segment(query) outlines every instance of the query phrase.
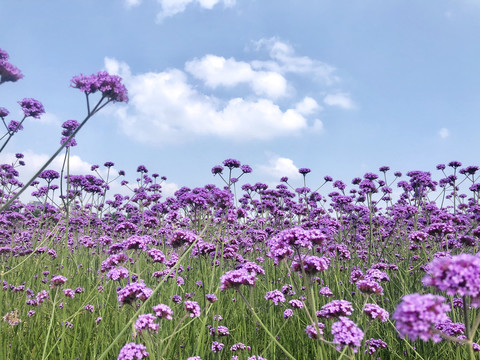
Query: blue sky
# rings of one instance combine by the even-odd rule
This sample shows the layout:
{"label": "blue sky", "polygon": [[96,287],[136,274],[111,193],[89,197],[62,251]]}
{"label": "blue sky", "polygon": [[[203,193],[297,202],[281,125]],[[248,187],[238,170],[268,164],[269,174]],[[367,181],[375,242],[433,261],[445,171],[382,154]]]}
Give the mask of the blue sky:
{"label": "blue sky", "polygon": [[10,110],[12,120],[22,116],[16,102],[26,97],[36,98],[44,104],[47,113],[41,120],[29,119],[23,131],[15,136],[0,159],[8,163],[16,152],[25,153],[27,166],[21,169],[24,178],[30,174],[58,147],[62,122],[69,119],[82,120],[86,112],[84,96],[77,90],[69,87],[72,76],[105,70],[123,76],[131,101],[126,105],[110,106],[88,122],[77,138],[78,146],[72,148],[74,172],[88,172],[90,165],[113,161],[117,170],[126,170],[128,180],[134,180],[136,167],[142,163],[151,171],[168,177],[167,192],[184,185],[191,187],[222,183],[210,173],[211,168],[227,158],[234,158],[253,167],[253,173],[244,177],[243,182],[276,184],[281,176],[290,176],[293,186],[302,184],[297,168],[310,167],[308,185],[315,189],[326,175],[349,182],[352,178],[388,165],[393,171],[424,170],[436,173],[436,164],[458,159],[465,165],[479,165],[477,145],[480,139],[480,0],[399,1],[371,0],[89,0],[0,1],[0,47],[10,53],[10,61],[22,70],[25,79],[0,86],[0,105]]}

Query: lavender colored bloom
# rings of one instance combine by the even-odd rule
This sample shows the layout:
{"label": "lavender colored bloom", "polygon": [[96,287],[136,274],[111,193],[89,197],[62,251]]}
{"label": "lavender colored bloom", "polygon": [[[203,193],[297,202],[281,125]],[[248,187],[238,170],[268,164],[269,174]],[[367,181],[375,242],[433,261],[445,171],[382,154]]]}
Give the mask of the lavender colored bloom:
{"label": "lavender colored bloom", "polygon": [[94,306],[90,304],[88,304],[84,306],[84,309],[88,311],[93,313],[94,311]]}
{"label": "lavender colored bloom", "polygon": [[153,292],[150,288],[149,289],[141,279],[140,282],[136,282],[129,284],[122,289],[117,291],[118,297],[118,301],[122,304],[130,304],[137,299],[143,301],[150,297]]}
{"label": "lavender colored bloom", "polygon": [[17,121],[13,120],[11,120],[8,125],[7,127],[10,134],[12,135],[15,133],[24,129],[22,124]]}
{"label": "lavender colored bloom", "polygon": [[129,270],[124,267],[119,267],[117,268],[112,269],[107,273],[107,277],[112,280],[115,281],[129,277]]}
{"label": "lavender colored bloom", "polygon": [[55,276],[51,279],[51,283],[53,286],[57,286],[62,285],[68,280],[67,278],[61,275],[56,275],[58,276]]}
{"label": "lavender colored bloom", "polygon": [[150,330],[153,332],[158,332],[159,324],[155,323],[156,319],[156,317],[152,314],[142,314],[144,315],[139,315],[138,319],[136,320],[135,327],[136,331],[140,334],[145,330]]}
{"label": "lavender colored bloom", "polygon": [[250,173],[252,172],[252,168],[248,165],[242,165],[241,168],[242,172],[245,173]]}
{"label": "lavender colored bloom", "polygon": [[386,348],[387,346],[387,344],[383,341],[384,340],[371,338],[365,342],[365,346],[368,347],[365,351],[366,354],[367,352],[371,355],[375,353],[377,349],[382,348]]}
{"label": "lavender colored bloom", "polygon": [[325,325],[323,323],[317,322],[316,326],[315,324],[308,325],[305,330],[305,331],[309,338],[313,339],[317,339],[318,338],[317,327],[318,325],[318,330],[320,335],[323,335],[323,330],[325,327]]}
{"label": "lavender colored bloom", "polygon": [[229,168],[229,169],[238,168],[239,168],[241,164],[240,161],[233,159],[227,159],[223,161],[223,165]]}
{"label": "lavender colored bloom", "polygon": [[207,300],[211,303],[216,302],[218,299],[215,294],[206,294],[205,296]]}
{"label": "lavender colored bloom", "polygon": [[334,337],[333,339],[333,343],[338,345],[336,350],[342,350],[344,346],[348,346],[352,347],[354,352],[358,352],[357,348],[361,346],[361,342],[364,336],[363,331],[352,321],[346,317],[340,316],[339,321],[334,323],[331,328],[331,332]]}
{"label": "lavender colored bloom", "polygon": [[289,318],[293,316],[293,310],[291,309],[287,309],[284,311],[283,318],[285,319]]}
{"label": "lavender colored bloom", "polygon": [[158,249],[153,248],[149,250],[148,249],[147,254],[154,260],[152,261],[157,262],[164,263],[166,260],[166,258],[162,251]]}
{"label": "lavender colored bloom", "polygon": [[30,98],[24,98],[23,100],[19,101],[20,106],[21,106],[24,113],[25,117],[33,117],[37,119],[39,119],[41,114],[45,113],[45,111],[43,105],[38,101],[34,99]]}
{"label": "lavender colored bloom", "polygon": [[225,326],[218,326],[217,328],[217,332],[219,336],[226,336],[230,334],[229,331],[229,329]]}
{"label": "lavender colored bloom", "polygon": [[82,74],[73,77],[71,81],[71,87],[76,88],[88,95],[99,91],[102,93],[102,97],[114,102],[128,102],[128,94],[127,90],[123,84],[121,77],[114,75],[110,75],[105,71],[101,71],[96,74],[86,76]]}
{"label": "lavender colored bloom", "polygon": [[238,288],[242,285],[246,285],[255,286],[256,280],[255,274],[250,273],[243,269],[233,270],[229,271],[222,276],[220,278],[221,285],[220,286],[221,291],[223,291],[232,288]]}
{"label": "lavender colored bloom", "polygon": [[332,291],[331,292],[330,288],[326,287],[322,287],[319,291],[319,294],[324,296],[326,297],[330,297],[334,295]]}
{"label": "lavender colored bloom", "polygon": [[407,336],[412,340],[419,338],[425,342],[432,338],[435,343],[441,340],[440,336],[432,331],[434,324],[449,320],[446,312],[450,311],[450,307],[443,303],[446,298],[430,294],[422,295],[415,293],[403,297],[401,302],[397,307],[392,317],[396,322],[396,327],[402,336]]}
{"label": "lavender colored bloom", "polygon": [[303,302],[299,300],[295,299],[293,299],[289,301],[289,305],[293,307],[294,308],[302,309],[304,306]]}
{"label": "lavender colored bloom", "polygon": [[186,301],[184,302],[185,308],[185,310],[190,313],[190,317],[200,317],[201,311],[200,307],[197,302],[193,301]]}
{"label": "lavender colored bloom", "polygon": [[363,280],[360,280],[356,282],[357,288],[363,293],[368,294],[372,294],[383,295],[383,288],[375,281],[367,279]]}
{"label": "lavender colored bloom", "polygon": [[365,275],[365,279],[373,280],[378,282],[379,281],[390,281],[390,279],[388,275],[384,272],[378,269],[368,269]]}
{"label": "lavender colored bloom", "polygon": [[308,274],[314,274],[328,269],[330,263],[330,259],[325,257],[320,258],[316,256],[306,256],[301,261],[297,257],[297,259],[293,261],[291,267],[293,271],[302,272],[302,264],[303,266],[303,270]]}
{"label": "lavender colored bloom", "polygon": [[18,68],[7,61],[5,60],[0,60],[0,84],[6,82],[15,82],[24,77],[24,76]]}
{"label": "lavender colored bloom", "polygon": [[450,336],[456,336],[463,335],[465,332],[465,324],[459,322],[455,323],[448,319],[448,320],[441,322],[435,324],[435,328]]}
{"label": "lavender colored bloom", "polygon": [[444,291],[451,296],[458,294],[462,296],[470,296],[474,298],[480,297],[480,257],[468,254],[462,254],[451,257],[443,257],[434,259],[428,266],[428,270],[427,274],[423,279],[424,286],[433,286],[440,291]]}
{"label": "lavender colored bloom", "polygon": [[155,306],[153,306],[153,310],[154,310],[156,316],[160,318],[164,318],[167,320],[173,320],[173,313],[172,309],[168,306],[164,304],[159,304]]}
{"label": "lavender colored bloom", "polygon": [[348,316],[352,314],[354,309],[353,308],[352,303],[345,300],[334,300],[322,306],[321,310],[316,313],[317,317],[329,318],[343,316]]}
{"label": "lavender colored bloom", "polygon": [[0,107],[0,117],[3,118],[7,117],[9,115],[9,111],[6,108]]}
{"label": "lavender colored bloom", "polygon": [[311,169],[307,168],[301,168],[297,171],[301,174],[305,176],[307,174],[311,172]]}
{"label": "lavender colored bloom", "polygon": [[188,357],[187,360],[202,360],[200,356],[194,356],[192,357]]}
{"label": "lavender colored bloom", "polygon": [[224,168],[222,166],[216,165],[218,166],[214,166],[211,171],[213,175],[222,174]]}
{"label": "lavender colored bloom", "polygon": [[223,349],[224,345],[223,343],[220,343],[216,341],[213,341],[211,348],[211,350],[215,353],[219,352]]}
{"label": "lavender colored bloom", "polygon": [[389,318],[389,313],[385,310],[376,304],[366,303],[363,309],[364,313],[368,315],[371,319],[379,319],[383,322],[386,322]]}
{"label": "lavender colored bloom", "polygon": [[145,358],[149,356],[149,354],[146,350],[146,348],[144,345],[133,343],[128,343],[121,349],[118,357],[117,360],[130,360],[141,359]]}
{"label": "lavender colored bloom", "polygon": [[265,299],[268,300],[272,300],[272,302],[276,305],[278,305],[281,301],[282,303],[286,301],[286,299],[283,294],[283,293],[276,289],[275,290],[267,292],[266,296],[265,294]]}

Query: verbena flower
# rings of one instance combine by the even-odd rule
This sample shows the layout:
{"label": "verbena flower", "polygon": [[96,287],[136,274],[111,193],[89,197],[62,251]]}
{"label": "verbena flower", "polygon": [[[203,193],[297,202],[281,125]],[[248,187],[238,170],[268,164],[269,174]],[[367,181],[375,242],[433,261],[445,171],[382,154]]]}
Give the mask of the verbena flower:
{"label": "verbena flower", "polygon": [[392,317],[396,322],[396,328],[402,336],[407,336],[412,340],[419,338],[424,341],[431,339],[435,342],[441,341],[440,336],[432,331],[434,324],[447,321],[448,317],[446,313],[451,310],[449,306],[443,303],[445,299],[444,297],[430,294],[422,295],[415,293],[403,297],[401,302],[397,307]]}
{"label": "verbena flower", "polygon": [[135,323],[135,327],[136,331],[140,334],[145,330],[150,330],[153,332],[158,332],[159,324],[155,323],[155,322],[157,318],[152,314],[143,314],[138,316],[138,318]]}
{"label": "verbena flower", "polygon": [[137,344],[132,342],[133,343],[129,343],[122,347],[118,356],[117,360],[130,360],[141,359],[145,358],[149,356],[149,354],[146,350],[145,346],[141,344]]}
{"label": "verbena flower", "polygon": [[198,317],[201,315],[201,311],[200,307],[197,302],[193,301],[186,301],[184,302],[185,310],[190,313],[190,317]]}
{"label": "verbena flower", "polygon": [[379,319],[383,322],[385,322],[389,319],[389,315],[388,311],[385,310],[376,304],[366,303],[363,309],[364,313],[368,315],[371,319]]}
{"label": "verbena flower", "polygon": [[317,339],[318,338],[317,327],[318,325],[318,328],[320,335],[323,335],[323,330],[325,327],[325,325],[323,323],[317,322],[316,326],[315,324],[308,325],[305,330],[305,331],[309,338],[313,339]]}
{"label": "verbena flower", "polygon": [[268,300],[272,300],[272,302],[276,305],[278,305],[281,301],[282,303],[286,301],[286,299],[282,292],[281,292],[277,289],[275,289],[275,290],[267,292],[266,296],[265,294],[265,299]]}
{"label": "verbena flower", "polygon": [[354,309],[353,308],[352,303],[345,300],[334,300],[322,306],[321,310],[316,313],[317,317],[329,318],[343,316],[348,316],[352,314]]}
{"label": "verbena flower", "polygon": [[340,316],[339,321],[334,323],[331,328],[331,332],[334,337],[333,339],[333,343],[338,345],[336,350],[342,350],[344,346],[350,346],[355,353],[361,345],[361,342],[364,336],[363,331],[352,321],[346,317]]}
{"label": "verbena flower", "polygon": [[435,259],[429,264],[427,274],[423,279],[424,286],[433,286],[440,291],[445,291],[447,295],[453,296],[457,294],[463,296],[469,296],[476,298],[480,296],[480,257],[468,254],[462,254],[451,257],[443,257]]}
{"label": "verbena flower", "polygon": [[254,286],[256,282],[255,274],[250,273],[244,269],[240,269],[238,270],[233,270],[229,271],[222,276],[220,278],[221,285],[220,286],[221,291],[223,291],[232,288],[238,288],[242,285]]}
{"label": "verbena flower", "polygon": [[150,288],[149,289],[141,279],[140,281],[129,284],[122,289],[117,291],[118,297],[118,301],[122,304],[130,304],[136,300],[145,301],[154,292]]}
{"label": "verbena flower", "polygon": [[367,353],[371,355],[375,353],[377,349],[382,348],[386,348],[387,346],[386,342],[382,341],[384,340],[371,338],[365,342],[365,346],[368,348],[365,351],[365,353]]}
{"label": "verbena flower", "polygon": [[153,308],[155,315],[159,318],[164,318],[167,320],[173,320],[173,312],[171,308],[167,305],[163,304],[157,304],[159,305],[153,306]]}
{"label": "verbena flower", "polygon": [[23,100],[19,101],[19,103],[24,113],[25,117],[33,117],[37,119],[39,119],[41,114],[44,114],[45,112],[43,105],[38,101],[34,99],[30,98],[24,98]]}
{"label": "verbena flower", "polygon": [[98,91],[102,93],[102,97],[114,102],[128,102],[128,94],[127,90],[123,84],[120,76],[108,74],[105,70],[88,76],[81,74],[72,78],[71,83],[71,87],[76,88],[82,91],[87,95],[92,94]]}

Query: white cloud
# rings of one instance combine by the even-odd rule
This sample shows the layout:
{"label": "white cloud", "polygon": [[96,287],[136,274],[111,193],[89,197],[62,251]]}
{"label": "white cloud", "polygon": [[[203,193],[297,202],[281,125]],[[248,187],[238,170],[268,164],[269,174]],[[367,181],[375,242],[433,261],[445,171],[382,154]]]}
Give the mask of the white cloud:
{"label": "white cloud", "polygon": [[165,18],[174,16],[175,15],[184,12],[189,4],[198,4],[201,8],[209,10],[213,9],[213,7],[219,3],[223,3],[225,7],[231,7],[236,4],[236,0],[156,0],[161,6],[162,10],[157,14],[157,22],[162,22]]}
{"label": "white cloud", "polygon": [[289,136],[297,134],[308,127],[307,119],[294,108],[283,110],[276,104],[269,99],[260,98],[251,100],[246,100],[242,98],[233,98],[226,101],[222,101],[216,97],[203,94],[188,82],[187,76],[182,70],[172,69],[157,73],[146,73],[138,75],[132,75],[128,66],[113,59],[106,58],[105,65],[108,72],[121,74],[129,91],[130,102],[128,106],[119,107],[117,113],[120,119],[122,128],[125,133],[139,141],[157,145],[174,142],[182,142],[197,136],[214,136],[238,141],[255,139],[262,140],[270,139],[281,136]]}
{"label": "white cloud", "polygon": [[323,122],[319,119],[315,119],[313,123],[312,130],[312,132],[317,133],[323,133],[324,129]]}
{"label": "white cloud", "polygon": [[450,136],[450,131],[446,128],[441,128],[438,133],[439,136],[443,139],[444,139]]}
{"label": "white cloud", "polygon": [[306,56],[298,56],[291,45],[274,37],[268,39],[264,39],[254,42],[256,50],[267,49],[272,60],[266,61],[256,61],[252,62],[252,66],[257,69],[265,69],[283,74],[292,73],[307,75],[312,75],[329,85],[338,81],[340,79],[334,74],[335,68],[325,63]]}
{"label": "white cloud", "polygon": [[125,6],[128,8],[139,6],[142,2],[142,0],[124,0]]}
{"label": "white cloud", "polygon": [[263,172],[274,177],[280,178],[286,176],[290,178],[299,178],[300,174],[298,173],[298,169],[292,160],[288,158],[277,156],[279,155],[272,155],[269,161],[268,165],[262,165],[258,168]]}
{"label": "white cloud", "polygon": [[287,89],[287,81],[281,74],[271,71],[254,71],[249,63],[238,61],[232,58],[226,59],[223,57],[212,55],[207,55],[200,59],[195,59],[186,63],[185,70],[198,79],[203,80],[207,86],[214,88],[219,86],[232,87],[242,83],[249,84],[257,95],[264,95],[270,98],[277,98],[286,95]]}
{"label": "white cloud", "polygon": [[310,97],[305,97],[302,101],[296,104],[296,111],[303,115],[310,115],[318,111],[322,111],[322,107],[316,102],[316,100]]}
{"label": "white cloud", "polygon": [[54,125],[59,126],[61,125],[61,121],[60,120],[56,115],[52,113],[46,112],[45,114],[41,115],[39,119],[35,119],[35,122],[41,123],[47,125]]}
{"label": "white cloud", "polygon": [[330,106],[337,106],[347,110],[355,108],[355,106],[352,100],[351,101],[350,94],[338,92],[340,93],[330,94],[326,95],[324,99],[324,103]]}

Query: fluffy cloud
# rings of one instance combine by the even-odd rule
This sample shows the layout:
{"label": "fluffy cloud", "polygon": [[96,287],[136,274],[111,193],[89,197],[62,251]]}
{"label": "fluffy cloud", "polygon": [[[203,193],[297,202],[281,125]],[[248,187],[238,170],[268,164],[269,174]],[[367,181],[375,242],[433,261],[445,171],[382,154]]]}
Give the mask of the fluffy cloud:
{"label": "fluffy cloud", "polygon": [[232,87],[242,83],[248,84],[257,95],[264,95],[270,98],[276,98],[286,95],[287,87],[287,81],[281,74],[271,71],[257,71],[253,69],[249,63],[238,61],[232,58],[226,59],[223,57],[212,55],[207,55],[200,59],[195,59],[186,63],[185,70],[198,79],[203,80],[206,85],[210,87],[215,88],[219,86]]}
{"label": "fluffy cloud", "polygon": [[124,3],[127,8],[135,7],[140,5],[142,1],[143,0],[124,0]]}
{"label": "fluffy cloud", "polygon": [[331,106],[335,106],[348,110],[353,109],[355,106],[352,100],[351,99],[349,94],[345,93],[337,93],[333,94],[329,94],[325,96],[324,101],[325,104]]}
{"label": "fluffy cloud", "polygon": [[450,136],[450,131],[446,128],[441,128],[438,133],[438,134],[440,137],[440,138],[444,139]]}
{"label": "fluffy cloud", "polygon": [[[236,1],[234,0],[156,0],[161,6],[161,11],[157,15],[157,22],[162,22],[165,18],[174,16],[175,15],[184,12],[189,4],[196,4],[205,9],[210,10],[219,3],[223,3],[225,7],[231,7],[235,5]],[[126,0],[130,2],[139,0]]]}
{"label": "fluffy cloud", "polygon": [[329,85],[339,81],[339,78],[334,74],[335,68],[325,63],[306,56],[300,56],[296,55],[295,51],[291,45],[274,37],[268,39],[264,39],[254,42],[254,47],[258,50],[266,49],[271,59],[266,61],[257,60],[252,62],[252,66],[256,69],[265,69],[283,74],[290,73],[313,76]]}
{"label": "fluffy cloud", "polygon": [[266,140],[281,136],[287,136],[298,134],[309,126],[307,120],[295,107],[283,110],[270,99],[261,98],[249,100],[238,97],[223,101],[216,97],[202,93],[189,83],[186,73],[177,69],[172,69],[157,73],[132,74],[127,64],[108,58],[104,62],[108,72],[121,74],[129,90],[130,104],[118,109],[117,114],[120,119],[122,128],[125,133],[139,141],[157,145],[174,142],[183,142],[198,136],[214,136],[238,141],[245,140]]}
{"label": "fluffy cloud", "polygon": [[[128,88],[130,101],[128,105],[117,106],[116,114],[122,129],[127,135],[141,142],[159,146],[169,143],[182,143],[201,137],[214,137],[236,141],[257,140],[268,140],[280,137],[298,136],[308,129],[318,133],[323,131],[323,123],[319,118],[311,118],[324,109],[312,96],[303,95],[300,88],[295,88],[297,77],[302,76],[312,82],[316,92],[325,94],[329,88],[329,84],[335,83],[339,80],[334,73],[334,68],[317,60],[304,56],[298,56],[290,45],[275,38],[259,40],[255,45],[257,50],[268,49],[269,61],[239,61],[232,57],[228,58],[211,54],[185,62],[184,69],[172,68],[163,71],[134,74],[126,63],[110,58],[105,58],[105,67],[108,72],[120,75]],[[337,92],[326,96],[323,102],[330,106],[339,106],[348,110],[354,106],[347,93]]]}
{"label": "fluffy cloud", "polygon": [[260,165],[259,170],[273,177],[279,178],[286,176],[290,178],[299,178],[300,174],[298,173],[298,169],[292,160],[288,158],[277,156],[279,155],[272,155],[267,165]]}

